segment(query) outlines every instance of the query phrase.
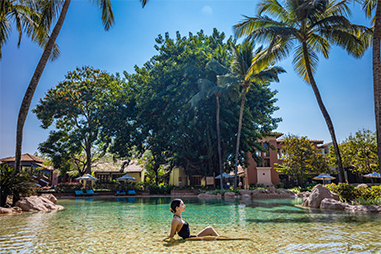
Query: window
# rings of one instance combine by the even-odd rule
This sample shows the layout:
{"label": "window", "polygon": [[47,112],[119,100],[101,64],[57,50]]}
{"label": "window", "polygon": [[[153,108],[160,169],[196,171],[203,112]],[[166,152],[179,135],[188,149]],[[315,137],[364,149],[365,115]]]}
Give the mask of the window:
{"label": "window", "polygon": [[267,143],[263,143],[263,146],[265,150],[263,153],[263,157],[268,157],[269,155],[269,145]]}

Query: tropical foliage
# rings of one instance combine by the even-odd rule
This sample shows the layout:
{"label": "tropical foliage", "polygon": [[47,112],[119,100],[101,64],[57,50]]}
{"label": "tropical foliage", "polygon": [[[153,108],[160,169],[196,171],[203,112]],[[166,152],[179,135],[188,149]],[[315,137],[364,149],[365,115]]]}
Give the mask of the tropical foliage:
{"label": "tropical foliage", "polygon": [[340,183],[337,185],[333,183],[332,184],[326,185],[325,186],[333,192],[337,193],[340,197],[341,200],[345,202],[357,204],[366,204],[366,202],[368,202],[367,204],[375,204],[375,202],[380,202],[381,192],[381,186],[368,186],[366,187],[362,186],[356,187],[356,186],[345,183]]}
{"label": "tropical foliage", "polygon": [[32,177],[28,173],[24,171],[16,174],[14,168],[7,165],[0,165],[0,207],[4,207],[6,203],[7,197],[11,195],[13,196],[13,203],[19,200],[21,195],[24,196],[29,196],[36,193],[32,188],[37,186]]}
{"label": "tropical foliage", "polygon": [[70,72],[65,76],[65,80],[61,81],[57,86],[47,92],[45,98],[41,99],[33,111],[42,123],[42,128],[47,129],[54,123],[56,130],[52,130],[46,142],[39,144],[39,150],[50,157],[53,163],[56,168],[68,168],[74,165],[80,174],[91,173],[91,166],[97,154],[105,153],[111,141],[110,137],[103,132],[103,126],[109,126],[105,123],[113,119],[114,112],[110,112],[104,108],[108,105],[113,105],[113,99],[120,91],[122,81],[120,79],[100,70],[85,66]]}
{"label": "tropical foliage", "polygon": [[[375,172],[378,168],[377,143],[376,133],[366,129],[358,130],[353,136],[352,134],[345,140],[339,145],[341,153],[343,160],[343,166],[348,169],[352,172],[356,174],[365,174]],[[330,165],[335,166],[337,165],[337,161],[335,156],[332,150],[329,151],[328,157]]]}
{"label": "tropical foliage", "polygon": [[316,1],[312,0],[301,1],[297,0],[290,0],[286,1],[282,4],[276,0],[262,0],[258,7],[257,16],[253,17],[246,16],[242,22],[234,26],[236,36],[247,36],[248,40],[257,40],[269,43],[268,54],[273,54],[279,60],[287,56],[293,51],[294,56],[293,63],[296,72],[300,76],[312,87],[320,109],[322,112],[331,136],[340,172],[341,182],[345,179],[335,132],[331,119],[321,97],[320,93],[314,78],[314,74],[317,69],[318,59],[318,53],[328,58],[331,45],[336,45],[344,49],[351,55],[355,57],[361,57],[371,42],[372,29],[362,26],[353,24],[346,18],[350,12],[347,1],[321,0]]}
{"label": "tropical foliage", "polygon": [[276,170],[287,175],[297,178],[299,182],[299,186],[301,186],[303,181],[312,176],[311,174],[315,173],[329,172],[330,170],[326,161],[326,160],[317,147],[310,141],[305,137],[299,137],[290,135],[283,140],[282,145],[283,156],[282,157],[284,163],[276,164]]}
{"label": "tropical foliage", "polygon": [[[183,167],[188,175],[210,175],[214,172],[219,174],[218,143],[218,137],[215,126],[217,126],[216,119],[217,105],[213,96],[208,97],[199,101],[196,107],[190,108],[188,103],[196,94],[200,93],[199,84],[200,79],[209,81],[218,85],[219,72],[207,66],[211,59],[221,60],[221,48],[229,49],[229,44],[234,42],[230,39],[224,43],[225,35],[215,30],[211,36],[207,36],[201,31],[194,35],[190,32],[189,37],[183,37],[177,32],[175,39],[171,39],[168,33],[164,36],[158,35],[155,47],[158,51],[158,55],[154,56],[143,68],[135,67],[136,74],[128,75],[128,87],[136,92],[137,116],[134,122],[136,133],[132,138],[138,150],[142,153],[147,150],[151,151],[153,171],[163,165],[167,165],[171,170],[174,166]],[[247,106],[243,114],[246,123],[240,150],[240,163],[247,164],[246,151],[252,151],[261,134],[275,129],[280,119],[272,118],[271,114],[277,109],[274,105],[276,99],[272,98],[276,92],[269,90],[269,83],[264,82],[256,84],[255,88],[247,91]],[[239,105],[231,98],[227,98],[220,101],[221,147],[223,161],[234,161],[234,147],[239,111]],[[111,150],[124,155],[129,148],[119,144],[118,140],[124,140],[125,133],[121,131],[115,134],[115,142]],[[227,50],[223,62],[218,65],[229,63],[225,60],[232,60],[232,53]],[[230,170],[233,163],[224,164],[224,170]],[[122,125],[128,122],[121,122]]]}

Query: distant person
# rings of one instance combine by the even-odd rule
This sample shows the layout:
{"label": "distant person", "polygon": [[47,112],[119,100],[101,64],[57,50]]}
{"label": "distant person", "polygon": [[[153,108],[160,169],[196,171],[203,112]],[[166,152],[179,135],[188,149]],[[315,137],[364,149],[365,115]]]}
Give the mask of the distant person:
{"label": "distant person", "polygon": [[228,182],[224,185],[224,189],[230,189],[230,183]]}
{"label": "distant person", "polygon": [[240,190],[242,187],[242,182],[240,181],[238,185]]}
{"label": "distant person", "polygon": [[196,235],[190,235],[189,224],[181,217],[181,213],[185,211],[185,205],[181,199],[174,199],[171,203],[170,211],[174,214],[173,219],[171,224],[171,228],[170,235],[163,240],[169,239],[173,239],[173,238],[176,233],[181,237],[184,239],[193,240],[206,240],[202,237],[210,236],[215,237],[219,237],[219,234],[210,226],[209,226],[205,228]]}

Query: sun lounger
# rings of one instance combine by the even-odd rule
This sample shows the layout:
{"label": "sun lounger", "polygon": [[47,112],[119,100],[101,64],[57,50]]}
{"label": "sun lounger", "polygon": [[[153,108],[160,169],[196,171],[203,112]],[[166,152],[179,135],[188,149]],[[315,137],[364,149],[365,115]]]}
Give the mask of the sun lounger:
{"label": "sun lounger", "polygon": [[122,191],[117,190],[115,194],[116,195],[126,195],[126,193],[123,189]]}
{"label": "sun lounger", "polygon": [[75,195],[86,195],[86,193],[85,193],[81,190],[75,190]]}
{"label": "sun lounger", "polygon": [[94,193],[94,191],[92,190],[87,190],[86,193],[88,195],[97,195],[100,193]]}
{"label": "sun lounger", "polygon": [[129,195],[136,195],[136,194],[135,190],[128,190],[127,193]]}

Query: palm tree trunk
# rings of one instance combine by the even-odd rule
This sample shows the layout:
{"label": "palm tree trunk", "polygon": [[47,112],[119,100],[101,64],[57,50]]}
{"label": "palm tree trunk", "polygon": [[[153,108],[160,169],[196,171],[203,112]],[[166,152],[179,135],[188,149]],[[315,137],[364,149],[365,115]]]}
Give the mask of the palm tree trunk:
{"label": "palm tree trunk", "polygon": [[234,189],[238,188],[237,187],[237,181],[238,163],[238,158],[240,142],[240,138],[242,125],[243,111],[244,109],[245,99],[248,87],[247,85],[244,85],[244,91],[242,97],[240,111],[239,122],[238,129],[236,146],[235,161],[235,167],[234,174],[235,172],[234,179]]}
{"label": "palm tree trunk", "polygon": [[217,134],[218,142],[218,150],[219,162],[220,178],[220,185],[221,191],[223,188],[222,169],[222,163],[221,146],[220,130],[219,119],[220,107],[219,96],[216,95],[217,110],[216,115]]}
{"label": "palm tree trunk", "polygon": [[18,117],[17,126],[16,141],[15,164],[15,173],[21,172],[21,157],[22,147],[23,133],[23,129],[33,96],[41,76],[52,52],[53,47],[57,38],[66,16],[67,11],[71,0],[65,0],[64,4],[61,11],[59,18],[54,28],[43,53],[33,75],[23,99],[20,109]]}
{"label": "palm tree trunk", "polygon": [[303,53],[307,71],[309,82],[313,90],[319,106],[325,120],[331,136],[333,144],[339,170],[341,181],[343,182],[346,180],[345,177],[340,153],[335,134],[334,127],[328,112],[326,109],[321,97],[319,90],[314,79],[309,61],[307,45],[304,41],[303,46]]}
{"label": "palm tree trunk", "polygon": [[381,61],[380,57],[381,24],[381,5],[377,3],[375,17],[375,21],[373,39],[373,53],[372,51],[373,59],[373,79],[374,91],[375,117],[376,123],[377,145],[378,152],[379,170],[381,174]]}

